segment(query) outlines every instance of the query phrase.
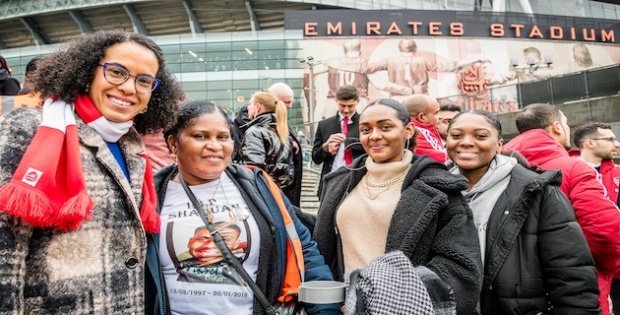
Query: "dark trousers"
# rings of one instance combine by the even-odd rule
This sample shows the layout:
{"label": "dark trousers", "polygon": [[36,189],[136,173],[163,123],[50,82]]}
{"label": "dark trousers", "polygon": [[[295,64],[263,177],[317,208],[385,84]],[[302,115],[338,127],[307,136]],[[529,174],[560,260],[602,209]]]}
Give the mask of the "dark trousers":
{"label": "dark trousers", "polygon": [[611,291],[610,294],[611,300],[613,307],[613,313],[616,315],[620,315],[620,279],[613,279],[611,287]]}

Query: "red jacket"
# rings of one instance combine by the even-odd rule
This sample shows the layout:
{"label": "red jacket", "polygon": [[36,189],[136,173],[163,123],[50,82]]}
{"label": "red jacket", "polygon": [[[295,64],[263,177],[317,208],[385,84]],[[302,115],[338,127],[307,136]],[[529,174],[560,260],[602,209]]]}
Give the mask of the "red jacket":
{"label": "red jacket", "polygon": [[[614,203],[618,204],[618,196],[620,185],[620,165],[616,165],[613,160],[603,160],[600,165],[599,172],[600,176],[598,178],[605,188],[607,193],[608,198]],[[580,151],[576,149],[572,149],[568,151],[570,156],[580,157]]]}
{"label": "red jacket", "polygon": [[441,138],[434,124],[428,124],[422,123],[412,118],[411,120],[418,131],[417,144],[414,151],[415,155],[427,155],[431,158],[441,163],[445,163],[448,159],[447,153],[442,143]]}
{"label": "red jacket", "polygon": [[607,198],[604,188],[598,180],[596,170],[579,158],[569,156],[568,152],[554,139],[542,129],[534,129],[523,133],[512,140],[503,147],[505,152],[516,151],[520,153],[532,164],[537,164],[544,170],[560,169],[562,173],[562,180],[561,189],[568,197],[572,204],[578,221],[583,231],[593,256],[596,262],[597,270],[613,276],[620,270],[620,212],[614,202]]}
{"label": "red jacket", "polygon": [[620,165],[615,164],[613,160],[602,160],[600,167],[600,173],[602,177],[602,182],[606,189],[608,194],[609,199],[615,203],[617,203],[620,186]]}

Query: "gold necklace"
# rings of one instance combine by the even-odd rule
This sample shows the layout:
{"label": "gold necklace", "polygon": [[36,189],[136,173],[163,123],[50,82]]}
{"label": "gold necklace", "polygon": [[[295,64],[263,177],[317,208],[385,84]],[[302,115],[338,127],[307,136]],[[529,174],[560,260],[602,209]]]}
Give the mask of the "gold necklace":
{"label": "gold necklace", "polygon": [[222,189],[221,190],[229,209],[228,213],[230,218],[230,220],[223,222],[218,223],[220,224],[215,224],[214,220],[214,216],[211,205],[207,205],[204,209],[208,220],[211,224],[214,224],[214,230],[219,231],[222,229],[235,224],[242,220],[247,219],[247,217],[240,218],[236,210],[232,206],[229,201],[222,186],[221,179],[220,177],[217,184],[211,197],[211,201],[214,199],[218,189]]}
{"label": "gold necklace", "polygon": [[[393,178],[385,182],[377,184],[371,182],[369,178],[369,174],[367,174],[365,181],[366,185],[367,194],[365,194],[367,198],[371,200],[375,200],[380,195],[394,186],[398,183],[402,182],[407,173],[408,170],[405,170],[404,172]],[[376,189],[381,189],[377,194],[373,196],[371,192],[371,188]]]}
{"label": "gold necklace", "polygon": [[367,174],[366,179],[366,185],[367,183],[368,187],[377,188],[391,187],[393,184],[403,180],[407,173],[408,169],[405,170],[405,171],[393,178],[385,182],[381,183],[372,183],[370,180],[370,176],[371,175]]}

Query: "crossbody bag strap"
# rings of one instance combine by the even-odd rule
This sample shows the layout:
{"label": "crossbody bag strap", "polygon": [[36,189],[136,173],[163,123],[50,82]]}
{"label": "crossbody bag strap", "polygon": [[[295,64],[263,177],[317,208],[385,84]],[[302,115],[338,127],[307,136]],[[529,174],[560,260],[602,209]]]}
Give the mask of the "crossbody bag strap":
{"label": "crossbody bag strap", "polygon": [[241,263],[232,253],[224,241],[220,234],[206,217],[204,209],[191,190],[183,179],[180,173],[178,176],[179,180],[188,197],[194,206],[205,225],[211,234],[214,241],[228,264],[233,266],[234,268],[249,286],[268,315],[277,315],[278,313],[269,302],[263,292],[253,280],[243,267]]}

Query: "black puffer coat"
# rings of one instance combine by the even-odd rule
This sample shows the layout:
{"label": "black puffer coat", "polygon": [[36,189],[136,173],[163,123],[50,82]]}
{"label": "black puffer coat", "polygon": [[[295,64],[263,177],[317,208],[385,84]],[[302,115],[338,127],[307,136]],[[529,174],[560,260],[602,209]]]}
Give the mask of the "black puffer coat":
{"label": "black puffer coat", "polygon": [[481,297],[481,311],[482,315],[508,314],[600,314],[597,297],[598,291],[594,262],[583,234],[575,218],[570,202],[559,188],[561,181],[560,171],[550,171],[538,174],[517,164],[512,171],[510,183],[498,200],[493,209],[488,222],[483,287]]}
{"label": "black puffer coat", "polygon": [[292,186],[294,179],[294,155],[291,151],[292,147],[292,139],[290,135],[286,144],[281,143],[276,130],[275,116],[271,113],[264,113],[257,116],[249,123],[249,127],[245,132],[245,137],[240,147],[237,163],[256,166],[266,171],[286,194],[288,187]]}
{"label": "black puffer coat", "polygon": [[[410,260],[413,265],[426,267],[436,275],[437,281],[433,288],[427,285],[427,290],[440,287],[453,289],[458,315],[469,315],[473,313],[478,302],[482,277],[482,266],[479,242],[473,222],[472,213],[460,192],[467,187],[466,178],[448,173],[445,166],[425,156],[415,156],[411,159],[413,164],[403,182],[400,199],[397,204],[388,230],[385,253],[401,250]],[[335,279],[342,281],[344,270],[340,237],[337,233],[335,219],[339,206],[349,193],[361,180],[368,170],[364,166],[366,155],[354,160],[351,169],[342,167],[325,176],[321,202],[313,235],[321,253],[332,270]]]}

